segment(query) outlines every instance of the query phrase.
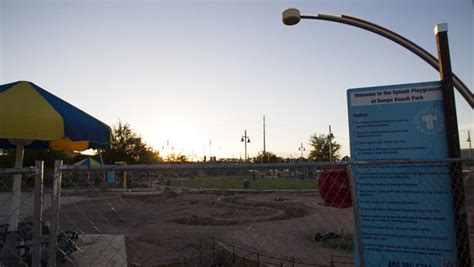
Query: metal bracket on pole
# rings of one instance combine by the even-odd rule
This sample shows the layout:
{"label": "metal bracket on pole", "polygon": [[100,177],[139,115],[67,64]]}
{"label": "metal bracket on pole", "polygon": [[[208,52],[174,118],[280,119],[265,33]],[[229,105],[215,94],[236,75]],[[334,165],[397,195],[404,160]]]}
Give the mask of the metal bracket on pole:
{"label": "metal bracket on pole", "polygon": [[54,178],[53,185],[52,208],[52,218],[50,231],[50,235],[48,247],[48,262],[47,266],[50,267],[56,266],[57,243],[57,239],[59,224],[59,220],[60,198],[61,188],[62,172],[60,169],[63,163],[63,160],[55,160]]}
{"label": "metal bracket on pole", "polygon": [[33,239],[32,258],[32,266],[37,267],[41,266],[41,244],[42,236],[41,238],[42,226],[42,218],[43,196],[43,183],[44,169],[44,165],[43,161],[35,161],[35,169],[34,192],[34,202],[33,225],[33,231],[32,235]]}

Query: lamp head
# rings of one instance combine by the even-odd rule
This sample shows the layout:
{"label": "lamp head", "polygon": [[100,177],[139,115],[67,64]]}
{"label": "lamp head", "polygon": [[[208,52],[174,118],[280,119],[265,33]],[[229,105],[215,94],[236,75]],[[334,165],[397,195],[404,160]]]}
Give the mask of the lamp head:
{"label": "lamp head", "polygon": [[293,25],[298,24],[301,19],[301,15],[299,10],[294,8],[288,8],[282,12],[282,18],[283,24],[290,26]]}

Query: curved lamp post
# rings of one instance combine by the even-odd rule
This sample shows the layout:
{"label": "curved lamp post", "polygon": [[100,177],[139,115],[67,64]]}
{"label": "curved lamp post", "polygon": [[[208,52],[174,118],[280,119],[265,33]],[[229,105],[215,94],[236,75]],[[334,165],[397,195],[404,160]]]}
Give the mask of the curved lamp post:
{"label": "curved lamp post", "polygon": [[[437,58],[416,44],[404,37],[394,32],[373,23],[361,19],[346,15],[337,16],[324,14],[318,14],[315,16],[301,15],[298,9],[290,8],[282,12],[282,19],[284,24],[289,26],[297,24],[302,19],[306,19],[323,20],[346,24],[352,26],[360,28],[374,33],[384,37],[404,47],[421,58],[439,72],[439,64]],[[472,108],[474,108],[474,95],[464,83],[453,73],[453,83],[459,92]]]}
{"label": "curved lamp post", "polygon": [[[319,14],[315,16],[301,15],[299,10],[291,8],[282,12],[282,20],[285,25],[295,25],[302,19],[308,19],[323,20],[341,23],[360,28],[374,33],[384,37],[404,47],[421,58],[434,68],[440,73],[443,99],[443,103],[447,138],[448,156],[451,158],[460,158],[460,149],[456,111],[455,106],[453,85],[459,92],[472,108],[474,107],[474,95],[464,83],[452,72],[451,67],[447,34],[447,24],[438,24],[435,28],[435,33],[438,50],[438,59],[416,44],[404,37],[394,32],[373,23],[357,18],[345,15],[337,16],[323,14]],[[461,165],[458,163],[453,163],[450,169],[452,176],[453,194],[459,198],[454,201],[454,213],[456,228],[458,266],[471,266],[469,243],[464,202],[465,197],[463,185]],[[359,252],[361,265],[365,266],[364,258],[361,253],[361,246],[359,246]],[[357,240],[361,245],[360,235]]]}
{"label": "curved lamp post", "polygon": [[241,142],[244,142],[245,150],[245,154],[244,159],[245,157],[245,161],[246,163],[248,158],[247,153],[247,143],[250,143],[250,139],[248,135],[247,137],[247,133],[245,129],[244,134],[241,139]]}

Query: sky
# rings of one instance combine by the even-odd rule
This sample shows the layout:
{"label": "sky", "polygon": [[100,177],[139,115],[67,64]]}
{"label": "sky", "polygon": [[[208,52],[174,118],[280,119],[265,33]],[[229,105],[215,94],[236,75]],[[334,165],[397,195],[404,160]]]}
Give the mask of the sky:
{"label": "sky", "polygon": [[[336,141],[342,145],[341,156],[349,154],[349,139],[346,90],[352,88],[439,80],[439,73],[415,55],[394,43],[369,32],[338,23],[305,20],[291,27],[281,24],[281,12],[288,7],[299,8],[302,14],[347,14],[365,19],[390,29],[417,43],[431,53],[437,55],[433,29],[437,23],[448,23],[452,69],[473,91],[473,63],[474,9],[472,0],[387,0],[265,1],[170,1],[48,0],[42,1],[0,0],[0,84],[23,80],[31,81],[111,126],[120,120],[127,123],[152,146],[164,155],[172,151],[186,155],[195,160],[210,154],[219,157],[244,157],[244,143],[240,142],[245,130],[250,138],[247,151],[251,157],[263,150],[263,114],[266,118],[266,150],[284,157],[298,157],[300,144],[306,148],[305,157],[310,149],[308,141],[312,134],[327,134],[330,124]],[[461,96],[456,94],[461,147],[467,147],[467,130],[474,136],[473,112]]]}

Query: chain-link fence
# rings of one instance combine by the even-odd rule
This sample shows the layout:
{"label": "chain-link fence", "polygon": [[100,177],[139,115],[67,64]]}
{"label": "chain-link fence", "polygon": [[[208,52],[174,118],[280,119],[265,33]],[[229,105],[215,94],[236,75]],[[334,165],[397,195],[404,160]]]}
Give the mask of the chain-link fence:
{"label": "chain-link fence", "polygon": [[43,162],[37,162],[34,168],[16,168],[0,170],[0,258],[2,263],[7,266],[30,265],[38,266],[40,263],[40,248],[47,240],[42,239],[41,232],[41,221],[43,181]]}
{"label": "chain-link fence", "polygon": [[[17,194],[11,194],[12,173],[23,173],[20,212],[16,211],[20,222],[18,230],[6,229],[5,234],[12,231],[21,236],[20,228],[37,226],[38,239],[24,238],[20,245],[23,250],[10,250],[23,264],[32,264],[35,257],[43,263],[84,266],[352,266],[358,261],[368,266],[380,266],[371,255],[378,251],[397,254],[412,253],[413,263],[424,263],[431,257],[449,255],[445,247],[434,245],[447,243],[451,232],[433,233],[433,224],[449,227],[445,211],[453,211],[453,198],[444,187],[451,179],[450,161],[396,161],[390,162],[288,163],[273,164],[207,163],[115,166],[67,166],[57,162],[55,171],[46,180],[42,213],[34,215],[34,177],[40,177],[41,172],[36,168],[4,170],[0,173],[4,177],[2,199],[13,199]],[[462,160],[466,197],[466,209],[469,216],[474,206],[472,161]],[[11,205],[8,200],[0,203],[4,225],[10,222]],[[413,241],[397,248],[393,244],[408,239]],[[41,253],[33,254],[33,244],[40,244]],[[3,261],[8,253],[3,244]],[[470,251],[461,251],[468,256]]]}

